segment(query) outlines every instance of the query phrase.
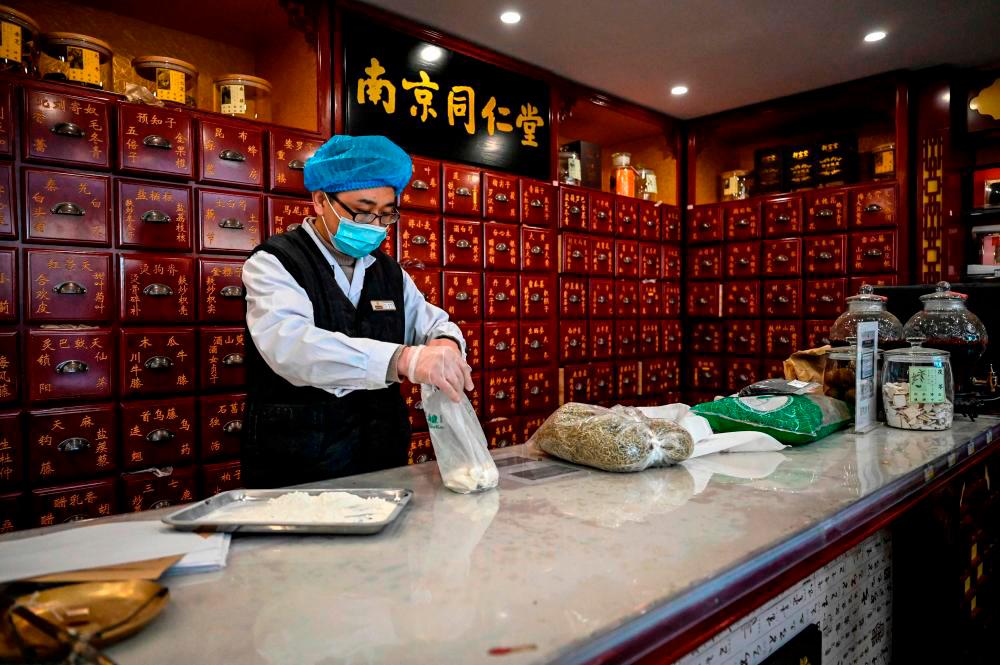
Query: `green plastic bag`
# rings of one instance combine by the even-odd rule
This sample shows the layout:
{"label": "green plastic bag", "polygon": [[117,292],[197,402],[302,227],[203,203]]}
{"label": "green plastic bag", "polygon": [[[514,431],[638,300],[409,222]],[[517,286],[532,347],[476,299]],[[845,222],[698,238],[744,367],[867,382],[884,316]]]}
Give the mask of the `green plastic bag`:
{"label": "green plastic bag", "polygon": [[799,445],[818,440],[848,425],[853,420],[849,408],[843,401],[821,395],[810,394],[806,395],[779,395],[736,397],[729,397],[693,406],[691,411],[707,419],[714,432],[756,431],[766,433],[786,444]]}

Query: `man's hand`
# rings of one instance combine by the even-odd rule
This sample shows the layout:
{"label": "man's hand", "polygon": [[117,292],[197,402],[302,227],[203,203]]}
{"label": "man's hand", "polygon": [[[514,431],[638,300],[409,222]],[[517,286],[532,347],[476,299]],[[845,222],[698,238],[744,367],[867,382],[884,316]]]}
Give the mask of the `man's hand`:
{"label": "man's hand", "polygon": [[442,343],[420,347],[405,347],[401,353],[397,365],[397,371],[414,383],[433,385],[443,391],[452,401],[459,402],[464,389],[470,391],[474,388],[471,378],[471,369],[456,349],[454,343],[449,340],[434,340]]}

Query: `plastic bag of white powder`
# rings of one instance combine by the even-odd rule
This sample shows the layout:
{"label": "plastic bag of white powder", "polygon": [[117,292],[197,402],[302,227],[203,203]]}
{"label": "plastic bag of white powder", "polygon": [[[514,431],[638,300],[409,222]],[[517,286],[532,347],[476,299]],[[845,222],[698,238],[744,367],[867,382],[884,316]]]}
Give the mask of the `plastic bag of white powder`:
{"label": "plastic bag of white powder", "polygon": [[498,486],[499,475],[492,457],[489,452],[485,435],[471,404],[466,396],[462,395],[461,401],[455,403],[437,388],[426,384],[421,386],[421,398],[432,443],[443,483],[449,489],[458,493],[467,493],[487,490]]}

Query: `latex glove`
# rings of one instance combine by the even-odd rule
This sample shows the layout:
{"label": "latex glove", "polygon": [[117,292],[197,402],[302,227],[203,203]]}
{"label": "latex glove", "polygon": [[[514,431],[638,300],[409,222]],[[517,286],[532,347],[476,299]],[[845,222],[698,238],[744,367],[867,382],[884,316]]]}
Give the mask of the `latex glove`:
{"label": "latex glove", "polygon": [[452,338],[435,338],[426,342],[425,345],[429,347],[436,346],[443,346],[455,349],[461,354],[461,348]]}
{"label": "latex glove", "polygon": [[433,385],[441,390],[454,402],[460,401],[463,389],[470,391],[474,388],[471,378],[471,369],[452,343],[447,345],[419,346],[405,347],[399,358],[397,368],[405,372],[406,378],[413,383]]}

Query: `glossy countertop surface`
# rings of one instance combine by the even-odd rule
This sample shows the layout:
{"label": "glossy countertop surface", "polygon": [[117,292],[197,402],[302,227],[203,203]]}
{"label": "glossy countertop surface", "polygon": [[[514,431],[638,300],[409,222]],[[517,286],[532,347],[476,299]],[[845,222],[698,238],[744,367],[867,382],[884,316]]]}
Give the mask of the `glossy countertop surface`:
{"label": "glossy countertop surface", "polygon": [[[227,567],[221,572],[167,579],[172,600],[162,615],[141,634],[108,650],[120,663],[271,663],[322,664],[503,662],[512,664],[583,660],[588,649],[647,616],[667,610],[732,570],[766,558],[776,548],[804,534],[820,535],[844,512],[867,499],[905,495],[970,454],[980,454],[1000,432],[1000,420],[982,417],[975,423],[958,418],[952,430],[938,433],[901,431],[881,427],[864,436],[843,432],[807,446],[771,453],[715,454],[670,468],[620,475],[592,470],[537,484],[523,482],[504,472],[499,490],[475,495],[456,495],[443,488],[434,463],[321,483],[322,487],[406,487],[415,491],[411,504],[398,521],[377,536],[330,536],[234,535]],[[496,451],[496,458],[539,456],[522,446]],[[517,647],[503,656],[490,655],[491,649]]]}

